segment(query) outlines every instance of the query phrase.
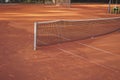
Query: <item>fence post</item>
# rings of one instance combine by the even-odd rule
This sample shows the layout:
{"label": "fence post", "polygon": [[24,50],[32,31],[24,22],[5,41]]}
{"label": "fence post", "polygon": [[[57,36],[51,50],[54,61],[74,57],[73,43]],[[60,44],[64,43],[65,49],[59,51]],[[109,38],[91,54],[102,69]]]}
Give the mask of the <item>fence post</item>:
{"label": "fence post", "polygon": [[111,13],[111,0],[109,0],[108,9],[108,13]]}

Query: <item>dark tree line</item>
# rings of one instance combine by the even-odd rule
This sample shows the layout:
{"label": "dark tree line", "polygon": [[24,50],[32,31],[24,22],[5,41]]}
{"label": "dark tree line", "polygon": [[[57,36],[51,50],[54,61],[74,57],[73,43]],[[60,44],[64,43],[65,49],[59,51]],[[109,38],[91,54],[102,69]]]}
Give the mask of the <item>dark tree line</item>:
{"label": "dark tree line", "polygon": [[[108,0],[72,0],[72,2],[96,2],[107,3],[110,1]],[[120,0],[117,0],[117,2],[120,3]],[[116,0],[113,0],[113,1],[115,4]]]}
{"label": "dark tree line", "polygon": [[[72,3],[76,2],[74,3],[79,2],[95,2],[108,3],[110,1],[108,0],[71,0]],[[34,1],[40,1],[38,2],[43,1],[47,1],[45,0],[8,0],[11,2],[22,2],[29,1],[27,2]],[[5,0],[0,0],[0,2],[5,2]],[[118,2],[119,4],[120,2],[120,0],[117,0]],[[116,0],[112,0],[115,2]]]}

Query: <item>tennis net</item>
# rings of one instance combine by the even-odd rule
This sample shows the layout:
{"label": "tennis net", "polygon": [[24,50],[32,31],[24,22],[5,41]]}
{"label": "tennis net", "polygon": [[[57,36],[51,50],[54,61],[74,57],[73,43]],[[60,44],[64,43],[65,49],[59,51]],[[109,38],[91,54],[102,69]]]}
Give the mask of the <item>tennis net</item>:
{"label": "tennis net", "polygon": [[73,41],[78,40],[94,37],[102,35],[109,33],[110,33],[119,29],[120,29],[120,17],[116,17],[112,18],[107,18],[93,19],[77,20],[61,20],[49,21],[39,22],[35,22],[34,29],[34,50],[36,50],[36,48],[40,46],[44,46],[60,43]]}

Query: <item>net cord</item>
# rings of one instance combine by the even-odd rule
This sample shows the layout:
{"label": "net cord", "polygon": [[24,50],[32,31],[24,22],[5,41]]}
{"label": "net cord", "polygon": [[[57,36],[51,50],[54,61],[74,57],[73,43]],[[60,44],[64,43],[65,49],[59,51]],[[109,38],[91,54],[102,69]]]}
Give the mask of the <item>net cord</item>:
{"label": "net cord", "polygon": [[35,23],[39,24],[47,24],[45,23],[49,24],[47,23],[53,23],[61,21],[71,22],[82,21],[80,22],[85,21],[94,21],[105,20],[109,20],[120,19],[120,17],[114,17],[110,18],[103,18],[91,19],[87,19],[75,20],[63,20],[65,19],[59,20],[54,20],[50,21],[38,22]]}

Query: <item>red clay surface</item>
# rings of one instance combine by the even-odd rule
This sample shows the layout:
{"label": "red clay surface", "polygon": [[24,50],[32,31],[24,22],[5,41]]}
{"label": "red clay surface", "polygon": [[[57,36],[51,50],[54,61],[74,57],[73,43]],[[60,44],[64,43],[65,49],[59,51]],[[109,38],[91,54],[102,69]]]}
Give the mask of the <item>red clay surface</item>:
{"label": "red clay surface", "polygon": [[16,5],[0,5],[0,59],[0,80],[120,80],[120,62],[119,64],[120,58],[120,33],[119,31],[112,34],[107,35],[99,37],[92,39],[78,41],[61,44],[50,46],[40,48],[36,51],[33,51],[33,22],[37,21],[63,19],[79,19],[109,17],[115,17],[120,16],[120,15],[112,14],[108,14],[107,11],[107,5],[105,4],[84,4],[72,5],[72,8],[69,9],[65,8],[60,8],[52,6],[29,5],[23,4],[25,5],[14,4]]}

